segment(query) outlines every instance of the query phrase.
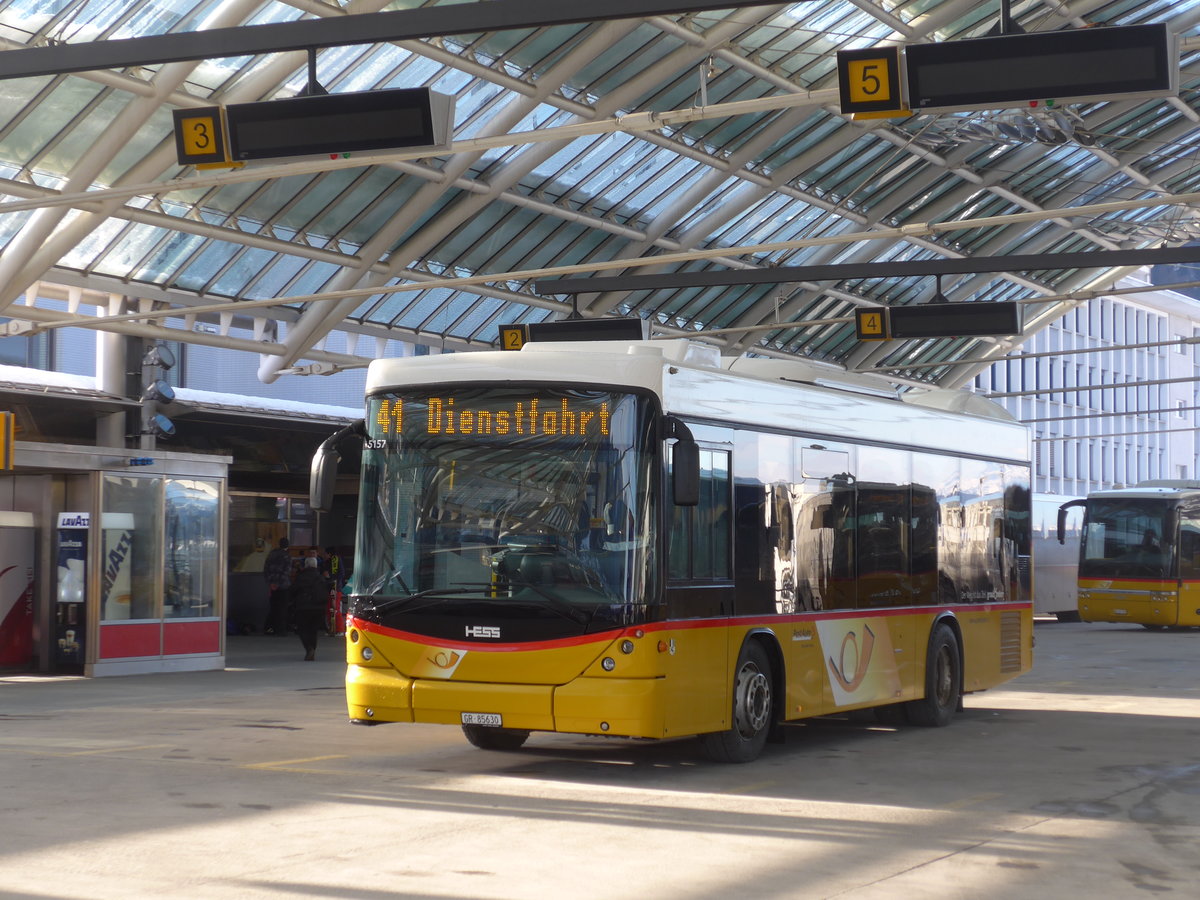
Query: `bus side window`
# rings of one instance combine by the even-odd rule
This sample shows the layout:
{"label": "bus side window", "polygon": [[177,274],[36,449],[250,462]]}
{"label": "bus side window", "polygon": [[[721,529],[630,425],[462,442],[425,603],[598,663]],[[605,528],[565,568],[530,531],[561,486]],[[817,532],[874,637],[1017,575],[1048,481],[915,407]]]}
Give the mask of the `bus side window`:
{"label": "bus side window", "polygon": [[730,509],[730,452],[700,449],[700,490],[699,503],[693,507],[670,505],[672,516],[668,568],[670,578],[680,580],[730,580],[730,545],[732,521]]}
{"label": "bus side window", "polygon": [[1181,522],[1180,531],[1180,547],[1179,578],[1186,580],[1192,580],[1200,578],[1200,520],[1185,519]]}

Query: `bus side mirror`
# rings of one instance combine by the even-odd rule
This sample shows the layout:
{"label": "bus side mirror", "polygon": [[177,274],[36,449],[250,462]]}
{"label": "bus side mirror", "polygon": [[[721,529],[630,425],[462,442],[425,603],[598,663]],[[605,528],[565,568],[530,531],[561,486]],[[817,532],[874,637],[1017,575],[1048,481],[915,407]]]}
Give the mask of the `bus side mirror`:
{"label": "bus side mirror", "polygon": [[697,506],[699,501],[699,486],[700,472],[699,449],[695,442],[681,440],[675,444],[673,452],[673,495],[675,504],[681,506]]}
{"label": "bus side mirror", "polygon": [[339,445],[346,438],[352,436],[365,436],[365,420],[358,420],[328,437],[315,451],[310,470],[309,498],[312,509],[319,512],[328,512],[332,507],[337,472],[340,459]]}
{"label": "bus side mirror", "polygon": [[315,452],[310,471],[310,505],[313,510],[325,513],[331,509],[338,466],[340,457],[334,449],[326,447],[324,443]]}
{"label": "bus side mirror", "polygon": [[1057,517],[1057,539],[1060,544],[1065,544],[1066,520],[1069,509],[1085,505],[1086,500],[1074,500],[1063,504],[1058,508]]}
{"label": "bus side mirror", "polygon": [[676,439],[672,454],[672,490],[674,503],[679,506],[697,506],[699,501],[700,462],[699,448],[690,431],[684,423],[675,417],[667,417],[667,436]]}

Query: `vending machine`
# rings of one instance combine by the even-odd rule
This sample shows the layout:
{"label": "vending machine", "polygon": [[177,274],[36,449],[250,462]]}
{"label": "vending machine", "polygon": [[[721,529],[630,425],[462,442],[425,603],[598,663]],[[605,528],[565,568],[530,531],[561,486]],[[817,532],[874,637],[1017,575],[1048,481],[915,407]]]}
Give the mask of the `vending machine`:
{"label": "vending machine", "polygon": [[87,616],[86,612],[88,539],[90,520],[88,512],[59,513],[57,533],[57,580],[52,651],[56,670],[61,671],[81,671],[86,660]]}
{"label": "vending machine", "polygon": [[34,558],[35,546],[34,520],[32,514],[23,512],[0,511],[0,668],[28,668],[32,664],[33,642],[35,562]]}

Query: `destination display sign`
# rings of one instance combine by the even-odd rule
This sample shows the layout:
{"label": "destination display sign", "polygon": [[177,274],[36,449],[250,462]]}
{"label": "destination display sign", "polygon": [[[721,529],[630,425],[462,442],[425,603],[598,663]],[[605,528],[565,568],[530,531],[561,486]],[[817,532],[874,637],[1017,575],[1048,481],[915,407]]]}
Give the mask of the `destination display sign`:
{"label": "destination display sign", "polygon": [[385,397],[372,399],[373,433],[383,438],[405,437],[420,440],[433,437],[464,438],[568,437],[587,440],[608,438],[611,432],[612,398],[606,394],[545,396],[534,394],[497,396],[478,392],[470,392],[459,395],[442,394],[419,398]]}

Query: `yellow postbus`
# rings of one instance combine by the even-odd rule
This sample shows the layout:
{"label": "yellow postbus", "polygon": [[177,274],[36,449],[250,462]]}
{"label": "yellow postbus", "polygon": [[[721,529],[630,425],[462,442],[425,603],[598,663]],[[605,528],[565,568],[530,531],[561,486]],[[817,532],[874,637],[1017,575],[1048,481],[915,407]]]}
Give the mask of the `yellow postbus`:
{"label": "yellow postbus", "polygon": [[624,341],[526,343],[519,352],[481,352],[375,361],[368,371],[366,420],[327,440],[313,462],[313,505],[328,508],[337,458],[355,434],[364,440],[356,553],[348,597],[346,694],[353,723],[420,722],[461,726],[469,742],[488,749],[516,749],[533,731],[662,739],[700,735],[710,757],[724,761],[752,760],[787,721],[874,707],[887,722],[944,725],[960,707],[962,694],[990,688],[1030,668],[1033,611],[1021,560],[1028,564],[1028,522],[1030,437],[997,404],[969,395],[938,390],[898,392],[888,384],[804,361],[722,358],[716,349],[684,340]]}
{"label": "yellow postbus", "polygon": [[1061,505],[1059,523],[1073,507],[1083,506],[1083,521],[1078,570],[1078,612],[1085,622],[1129,622],[1151,629],[1174,627],[1200,627],[1200,483],[1180,480],[1150,480],[1130,488],[1093,492],[1083,499]]}

